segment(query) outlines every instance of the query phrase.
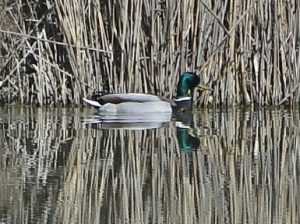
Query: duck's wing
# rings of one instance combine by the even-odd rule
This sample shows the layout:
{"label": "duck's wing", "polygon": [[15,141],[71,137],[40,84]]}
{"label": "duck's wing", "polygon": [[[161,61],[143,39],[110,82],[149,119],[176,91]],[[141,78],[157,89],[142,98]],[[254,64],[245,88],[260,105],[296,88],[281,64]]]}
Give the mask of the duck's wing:
{"label": "duck's wing", "polygon": [[115,104],[127,102],[141,102],[139,103],[148,102],[153,102],[162,101],[167,102],[172,106],[176,106],[177,104],[172,100],[165,97],[160,97],[155,95],[138,93],[130,93],[126,94],[112,94],[104,95],[99,97],[98,100],[101,104],[106,103],[111,103]]}
{"label": "duck's wing", "polygon": [[97,101],[101,104],[112,103],[112,104],[116,104],[128,102],[135,102],[139,103],[150,102],[162,101],[163,100],[159,97],[154,95],[149,94],[133,93],[129,93],[127,94],[110,94],[98,97],[96,100]]}
{"label": "duck's wing", "polygon": [[99,109],[105,105],[106,104],[114,104],[116,105],[122,103],[137,103],[156,102],[160,102],[165,101],[171,104],[172,105],[170,100],[164,99],[154,95],[149,94],[135,93],[129,93],[127,94],[109,94],[101,96],[99,95],[94,95],[91,100],[89,99],[83,98],[83,101],[97,109]]}

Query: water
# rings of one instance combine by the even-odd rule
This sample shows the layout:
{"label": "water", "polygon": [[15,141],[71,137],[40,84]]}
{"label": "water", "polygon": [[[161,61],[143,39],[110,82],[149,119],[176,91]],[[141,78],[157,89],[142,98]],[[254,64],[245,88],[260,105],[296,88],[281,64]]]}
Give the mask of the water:
{"label": "water", "polygon": [[94,115],[90,109],[78,109],[15,107],[1,107],[0,112],[0,223],[7,223],[299,223],[300,206],[299,171],[300,115],[298,111],[271,110],[253,111],[233,110],[225,112],[199,112],[174,119],[167,116],[161,116],[141,122],[144,118],[134,117],[139,122],[133,123],[126,117],[120,118],[122,123]]}

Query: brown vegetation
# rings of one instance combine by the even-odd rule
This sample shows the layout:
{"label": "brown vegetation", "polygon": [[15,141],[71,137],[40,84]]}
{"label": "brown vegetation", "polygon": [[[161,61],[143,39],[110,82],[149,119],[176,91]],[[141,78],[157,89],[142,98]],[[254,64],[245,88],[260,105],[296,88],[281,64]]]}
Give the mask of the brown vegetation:
{"label": "brown vegetation", "polygon": [[[15,0],[5,4],[5,12],[14,23],[16,29],[11,30],[9,25],[0,27],[1,48],[0,91],[7,90],[8,94],[1,96],[3,101],[18,99],[22,102],[42,105],[56,103],[60,104],[79,103],[81,98],[97,90],[105,92],[146,92],[170,97],[174,94],[179,74],[185,70],[191,70],[201,74],[202,82],[214,88],[213,92],[198,92],[198,105],[229,105],[254,103],[262,105],[277,105],[281,104],[294,105],[299,103],[299,70],[300,64],[299,47],[300,7],[297,0],[259,1],[254,0],[238,1],[203,1],[186,0],[182,1],[164,0],[143,0],[85,1],[57,0],[29,1]],[[7,46],[3,52],[3,45]]]}

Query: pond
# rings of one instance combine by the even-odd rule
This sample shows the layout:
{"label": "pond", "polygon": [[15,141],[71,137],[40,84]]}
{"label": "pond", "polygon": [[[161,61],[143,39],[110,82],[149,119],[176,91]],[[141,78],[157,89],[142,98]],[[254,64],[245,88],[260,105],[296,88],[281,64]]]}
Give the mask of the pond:
{"label": "pond", "polygon": [[300,111],[272,110],[249,110],[233,109],[225,111],[199,111],[179,117],[165,117],[150,115],[151,119],[134,117],[135,123],[126,118],[107,120],[100,116],[94,115],[94,111],[88,108],[40,108],[9,106],[0,108],[0,223],[7,223],[299,223],[300,205],[299,177],[300,135]]}

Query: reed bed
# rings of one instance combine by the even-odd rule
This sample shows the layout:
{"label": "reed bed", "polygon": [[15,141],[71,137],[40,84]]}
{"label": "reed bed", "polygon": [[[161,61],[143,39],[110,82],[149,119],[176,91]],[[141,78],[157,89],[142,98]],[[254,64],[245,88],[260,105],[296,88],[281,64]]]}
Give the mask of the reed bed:
{"label": "reed bed", "polygon": [[299,113],[292,113],[285,111],[237,111],[208,113],[204,112],[194,116],[195,129],[191,129],[192,134],[200,139],[200,147],[186,154],[179,148],[174,127],[140,131],[120,130],[104,130],[96,129],[92,126],[83,126],[78,119],[80,112],[76,110],[17,108],[1,108],[0,113],[7,115],[1,117],[0,127],[1,149],[1,172],[0,217],[2,222],[19,223],[41,222],[46,223],[200,223],[299,223],[300,216],[299,205],[299,148],[300,137],[299,130],[300,120]]}
{"label": "reed bed", "polygon": [[14,0],[4,2],[2,16],[7,23],[1,23],[0,32],[1,45],[0,74],[1,101],[8,102],[18,100],[23,103],[43,105],[50,104],[78,104],[83,96],[91,95],[94,91],[109,92],[145,92],[170,97],[174,95],[179,74],[187,69],[199,73],[203,83],[213,88],[214,92],[197,92],[197,106],[227,106],[241,104],[276,105],[299,105],[299,78],[300,64],[299,47],[300,7],[297,0],[288,1],[280,0],[275,2],[250,0],[242,1],[210,1],[206,0],[198,1],[189,0],[175,1],[140,0],[88,1],[53,0],[31,1]]}

